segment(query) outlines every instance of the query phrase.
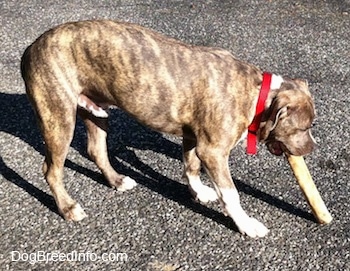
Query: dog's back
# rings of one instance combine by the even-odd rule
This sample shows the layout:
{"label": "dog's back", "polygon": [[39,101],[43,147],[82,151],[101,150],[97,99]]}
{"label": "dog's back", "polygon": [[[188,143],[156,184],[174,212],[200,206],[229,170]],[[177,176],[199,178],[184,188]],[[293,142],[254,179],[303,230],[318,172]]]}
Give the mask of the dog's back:
{"label": "dog's back", "polygon": [[[238,90],[233,87],[238,76],[244,77],[247,72],[259,74],[258,70],[233,58],[230,53],[222,49],[188,45],[150,30],[133,24],[102,20],[104,21],[87,21],[64,24],[48,31],[36,40],[26,51],[22,60],[22,73],[27,86],[27,91],[30,97],[49,97],[59,103],[76,104],[78,95],[82,93],[90,97],[96,102],[118,106],[137,118],[140,122],[157,130],[180,135],[182,131],[183,124],[195,121],[193,113],[206,114],[203,110],[207,108],[216,109],[210,102],[219,100],[231,102],[227,109],[235,107],[231,92]],[[243,95],[249,95],[243,92],[239,95],[244,99]],[[252,82],[257,86],[260,82]]]}

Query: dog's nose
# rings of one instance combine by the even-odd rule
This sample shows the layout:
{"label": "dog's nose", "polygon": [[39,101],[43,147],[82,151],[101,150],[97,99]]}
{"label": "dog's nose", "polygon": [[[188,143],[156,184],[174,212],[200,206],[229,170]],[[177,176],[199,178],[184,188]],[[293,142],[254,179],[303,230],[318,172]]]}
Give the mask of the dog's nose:
{"label": "dog's nose", "polygon": [[302,145],[295,148],[291,148],[287,150],[293,155],[298,156],[302,156],[306,155],[310,153],[316,149],[317,147],[317,145],[311,140],[308,141]]}
{"label": "dog's nose", "polygon": [[309,154],[315,150],[317,146],[315,142],[311,140],[308,142],[301,148],[299,150],[300,153],[297,155],[303,156]]}
{"label": "dog's nose", "polygon": [[317,149],[317,143],[315,139],[312,135],[310,129],[309,131],[304,138],[304,144],[298,148],[297,149],[295,155],[299,155],[301,156],[306,155],[312,152],[316,149]]}

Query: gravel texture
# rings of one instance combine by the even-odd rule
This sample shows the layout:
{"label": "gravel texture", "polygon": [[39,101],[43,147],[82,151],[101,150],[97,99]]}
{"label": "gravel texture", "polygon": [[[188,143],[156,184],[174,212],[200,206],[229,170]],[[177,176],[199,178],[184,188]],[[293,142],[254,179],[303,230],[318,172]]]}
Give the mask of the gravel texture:
{"label": "gravel texture", "polygon": [[[238,270],[350,270],[349,202],[350,152],[350,100],[349,96],[350,60],[350,1],[269,1],[265,0],[211,1],[86,0],[58,1],[49,0],[23,1],[6,0],[0,2],[0,160],[0,270]],[[271,156],[262,145],[257,156],[247,156],[241,146],[234,149],[230,158],[231,172],[240,191],[242,205],[248,213],[265,223],[270,229],[269,235],[261,239],[251,239],[240,235],[231,220],[225,217],[216,203],[201,205],[193,201],[181,178],[182,172],[180,139],[156,133],[141,126],[116,109],[112,113],[109,146],[112,162],[115,167],[134,178],[139,184],[133,191],[121,193],[109,188],[94,164],[87,158],[85,149],[86,137],[84,128],[79,121],[66,166],[65,184],[70,193],[83,206],[89,217],[78,224],[65,222],[57,213],[54,201],[41,173],[43,154],[42,140],[37,128],[32,110],[27,100],[19,70],[20,57],[25,48],[44,31],[62,22],[99,18],[115,19],[138,23],[189,43],[226,48],[242,59],[274,73],[307,79],[315,100],[317,111],[314,132],[319,148],[305,159],[315,182],[334,219],[330,225],[320,226],[314,220],[285,159]],[[35,262],[33,257],[39,253],[59,253],[68,257],[75,252],[85,255],[85,259],[66,261]],[[11,251],[20,251],[23,261],[16,258],[11,259]],[[100,258],[105,254],[111,258],[105,261]],[[26,256],[34,261],[25,260]]]}

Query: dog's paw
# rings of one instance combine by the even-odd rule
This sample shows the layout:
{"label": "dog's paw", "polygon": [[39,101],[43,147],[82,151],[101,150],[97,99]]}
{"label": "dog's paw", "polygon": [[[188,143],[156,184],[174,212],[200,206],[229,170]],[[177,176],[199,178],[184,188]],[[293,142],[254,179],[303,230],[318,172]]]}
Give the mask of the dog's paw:
{"label": "dog's paw", "polygon": [[206,203],[216,201],[218,198],[218,196],[215,190],[212,188],[205,185],[200,185],[202,186],[197,187],[195,191],[194,190],[195,196],[195,198],[201,202],[202,203]]}
{"label": "dog's paw", "polygon": [[76,203],[70,207],[63,210],[63,215],[65,219],[69,221],[73,221],[77,222],[80,221],[86,217],[87,217],[87,215],[80,205],[81,204]]}
{"label": "dog's paw", "polygon": [[241,233],[253,238],[262,237],[266,236],[269,231],[267,227],[265,227],[265,225],[254,218],[249,217],[243,222],[245,223],[236,223],[238,228]]}
{"label": "dog's paw", "polygon": [[122,180],[122,183],[115,188],[119,191],[123,191],[121,192],[128,190],[129,190],[135,187],[137,184],[132,178],[128,177],[124,177]]}

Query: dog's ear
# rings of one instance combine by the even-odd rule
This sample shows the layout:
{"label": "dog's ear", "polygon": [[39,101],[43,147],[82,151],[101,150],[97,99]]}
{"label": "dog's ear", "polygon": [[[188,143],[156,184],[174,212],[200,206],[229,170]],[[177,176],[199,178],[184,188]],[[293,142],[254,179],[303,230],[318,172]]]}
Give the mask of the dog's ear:
{"label": "dog's ear", "polygon": [[280,120],[286,117],[287,117],[288,113],[289,110],[290,112],[290,108],[287,106],[281,107],[283,108],[278,109],[277,114],[270,119],[269,118],[268,124],[270,127],[270,131],[274,130]]}
{"label": "dog's ear", "polygon": [[259,137],[261,141],[265,141],[268,137],[271,132],[275,129],[279,121],[287,117],[290,113],[291,109],[288,105],[288,101],[289,101],[288,97],[284,95],[277,95],[272,102],[268,111],[267,110],[267,114],[263,117],[264,119],[261,124],[261,128],[260,130]]}
{"label": "dog's ear", "polygon": [[298,78],[293,80],[295,84],[296,83],[298,87],[298,89],[302,91],[310,96],[311,96],[310,91],[309,93],[309,88],[307,80],[302,79]]}
{"label": "dog's ear", "polygon": [[262,141],[266,140],[271,132],[272,131],[275,129],[279,121],[284,118],[288,115],[288,107],[286,106],[281,108],[275,113],[271,114],[270,118],[266,121],[262,128],[261,128],[259,137]]}

